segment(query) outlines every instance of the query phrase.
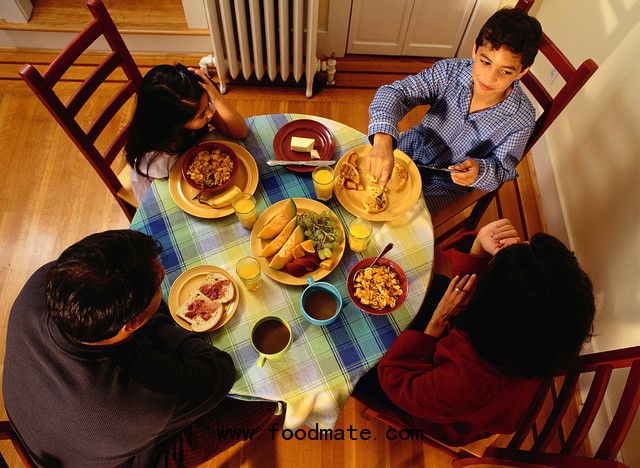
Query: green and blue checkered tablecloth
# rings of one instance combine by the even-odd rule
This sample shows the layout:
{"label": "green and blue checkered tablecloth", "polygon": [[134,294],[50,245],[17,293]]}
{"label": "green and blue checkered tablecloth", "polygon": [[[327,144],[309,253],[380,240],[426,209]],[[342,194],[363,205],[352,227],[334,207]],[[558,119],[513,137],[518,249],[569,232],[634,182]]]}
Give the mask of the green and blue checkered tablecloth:
{"label": "green and blue checkered tablecloth", "polygon": [[[324,279],[337,287],[342,294],[343,308],[338,320],[325,328],[306,322],[299,309],[300,296],[304,287],[283,285],[263,275],[263,287],[253,292],[245,290],[239,281],[240,299],[236,312],[226,325],[208,335],[210,343],[232,355],[237,371],[237,379],[231,391],[233,396],[285,401],[287,405],[285,427],[291,429],[305,425],[324,428],[333,427],[343,405],[359,378],[377,363],[398,335],[409,323],[420,307],[430,281],[433,257],[433,230],[429,213],[422,195],[416,205],[400,218],[387,222],[374,222],[374,238],[365,252],[356,255],[347,248],[339,265]],[[193,266],[208,264],[222,268],[235,277],[235,264],[242,256],[251,255],[249,231],[241,227],[234,214],[218,219],[201,219],[183,212],[171,197],[167,180],[155,180],[142,202],[131,227],[154,236],[165,248],[160,258],[167,271],[163,286],[163,295],[166,302],[172,282],[182,273]],[[305,118],[317,120],[327,126],[335,136],[336,146],[333,159],[337,160],[349,150],[368,142],[365,135],[343,124],[318,117],[294,114],[276,114],[248,118],[249,134],[246,139],[236,142],[246,148],[255,159],[259,170],[259,182],[255,195],[259,215],[268,206],[289,197],[315,198],[310,173],[297,173],[281,167],[268,167],[264,161],[274,158],[272,143],[277,130],[291,120]],[[407,275],[409,282],[407,301],[396,312],[385,316],[371,316],[362,312],[350,301],[346,289],[346,277],[352,266],[362,258],[376,255],[390,241],[396,245],[386,256],[399,264]],[[285,318],[292,327],[295,339],[284,359],[268,361],[262,368],[256,366],[257,354],[250,344],[250,329],[256,321],[267,314],[275,314]],[[334,197],[325,204],[335,212],[346,227],[353,217]]]}

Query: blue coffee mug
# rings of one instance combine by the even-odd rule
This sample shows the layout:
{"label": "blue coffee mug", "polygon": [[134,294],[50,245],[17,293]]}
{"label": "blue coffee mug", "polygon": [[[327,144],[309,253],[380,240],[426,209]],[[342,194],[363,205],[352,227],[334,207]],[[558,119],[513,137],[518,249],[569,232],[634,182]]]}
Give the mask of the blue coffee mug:
{"label": "blue coffee mug", "polygon": [[300,308],[305,319],[312,324],[322,326],[328,325],[336,320],[341,309],[342,303],[342,299],[340,293],[336,287],[329,283],[325,282],[315,282],[312,277],[308,277],[307,280],[309,284],[304,290],[300,299]]}

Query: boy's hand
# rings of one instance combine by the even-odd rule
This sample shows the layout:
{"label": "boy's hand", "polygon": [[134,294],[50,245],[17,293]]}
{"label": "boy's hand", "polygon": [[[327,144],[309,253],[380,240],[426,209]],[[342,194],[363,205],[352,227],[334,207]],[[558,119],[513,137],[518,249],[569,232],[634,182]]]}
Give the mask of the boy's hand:
{"label": "boy's hand", "polygon": [[501,219],[488,224],[480,229],[472,246],[470,253],[479,255],[485,252],[495,256],[497,252],[507,246],[518,243],[522,240],[518,236],[517,232],[508,219]]}
{"label": "boy's hand", "polygon": [[438,338],[446,331],[451,317],[457,314],[468,302],[470,297],[474,290],[476,278],[476,274],[468,275],[462,277],[456,276],[452,279],[448,288],[438,305],[431,319],[424,332],[426,334]]}
{"label": "boy's hand", "polygon": [[461,163],[447,167],[450,169],[460,170],[465,172],[452,172],[451,177],[453,182],[459,185],[468,186],[474,183],[478,176],[479,172],[479,163],[473,159],[467,159]]}
{"label": "boy's hand", "polygon": [[393,138],[389,135],[382,133],[378,133],[374,135],[373,146],[366,158],[366,169],[377,178],[380,184],[385,184],[389,178],[393,169],[394,164],[393,147]]}

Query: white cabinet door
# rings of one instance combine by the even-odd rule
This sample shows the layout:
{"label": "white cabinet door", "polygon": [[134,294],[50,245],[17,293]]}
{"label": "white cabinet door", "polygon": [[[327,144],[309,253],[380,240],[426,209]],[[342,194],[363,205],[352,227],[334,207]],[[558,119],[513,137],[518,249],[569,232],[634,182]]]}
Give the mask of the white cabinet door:
{"label": "white cabinet door", "polygon": [[401,55],[407,28],[409,23],[414,0],[353,0],[349,30],[347,52],[354,54],[390,55]]}
{"label": "white cabinet door", "polygon": [[430,57],[454,57],[474,7],[476,0],[353,0],[347,52],[355,54],[395,55]]}

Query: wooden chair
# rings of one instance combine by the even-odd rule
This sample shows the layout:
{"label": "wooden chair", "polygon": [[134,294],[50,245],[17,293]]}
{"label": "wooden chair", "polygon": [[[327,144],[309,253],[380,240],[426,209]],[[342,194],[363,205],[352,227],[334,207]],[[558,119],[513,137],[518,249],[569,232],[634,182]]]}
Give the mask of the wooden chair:
{"label": "wooden chair", "polygon": [[[0,440],[10,440],[14,448],[20,459],[23,463],[25,467],[29,468],[33,466],[32,462],[25,447],[23,446],[22,442],[13,429],[13,428],[8,420],[0,421]],[[0,461],[4,461],[2,456],[0,456]],[[5,465],[6,467],[6,460]]]}
{"label": "wooden chair", "polygon": [[[462,451],[452,465],[458,467],[483,464],[507,466],[519,466],[589,468],[623,467],[628,466],[615,460],[631,426],[640,404],[640,346],[580,356],[571,365],[557,373],[538,393],[522,426],[516,431],[506,448],[488,447],[480,457]],[[593,455],[583,446],[606,394],[613,400],[615,391],[610,389],[610,382],[614,369],[626,375],[626,382],[616,404],[612,401],[611,408],[616,408],[603,439]],[[589,385],[583,405],[578,408],[573,425],[567,419],[568,411],[573,405],[579,380],[582,388]],[[545,402],[551,402],[551,410],[545,410]]]}
{"label": "wooden chair", "polygon": [[[19,74],[38,97],[86,158],[101,178],[127,216],[131,221],[138,205],[130,185],[128,165],[118,176],[112,166],[126,143],[130,121],[123,125],[115,119],[121,110],[136,93],[142,80],[142,76],[116,27],[101,0],[88,0],[87,6],[94,18],[64,49],[42,74],[31,64],[26,64],[20,69]],[[100,36],[105,39],[111,50],[110,55],[99,65],[83,81],[66,104],[61,101],[54,88],[71,66],[82,64],[81,56]],[[125,83],[115,93],[107,105],[85,130],[79,122],[78,115],[99,89],[119,68],[125,74]],[[107,125],[116,126],[117,135],[110,143],[104,144],[107,148],[103,153],[96,147],[96,141],[103,133]]]}
{"label": "wooden chair", "polygon": [[[527,89],[542,108],[542,112],[536,121],[535,127],[526,145],[523,155],[527,154],[544,133],[598,68],[593,60],[587,59],[576,69],[547,35],[543,33],[539,53],[545,56],[563,79],[565,83],[558,93],[553,97],[536,76],[530,71],[522,77],[521,82]],[[472,231],[476,229],[483,215],[498,193],[498,189],[491,192],[475,189],[471,192],[461,197],[439,210],[432,213],[433,228],[438,231],[435,241],[437,245],[455,233],[462,230]],[[520,0],[516,6],[528,11],[534,0]]]}
{"label": "wooden chair", "polygon": [[[486,464],[505,466],[519,466],[585,468],[625,467],[625,465],[614,460],[627,435],[640,404],[640,346],[580,356],[568,366],[558,371],[554,377],[546,380],[539,389],[522,424],[511,437],[506,447],[491,446],[498,436],[482,440],[460,448],[447,446],[432,439],[424,438],[426,443],[450,454],[456,467]],[[610,406],[616,409],[603,440],[593,455],[584,443],[607,392],[612,400],[614,391],[607,391],[614,369],[626,374],[626,382],[617,403]],[[363,416],[367,419],[376,418],[398,430],[411,428],[403,416],[386,407],[360,387],[352,396],[364,405]],[[584,404],[576,403],[578,384],[583,388],[588,387]]]}

